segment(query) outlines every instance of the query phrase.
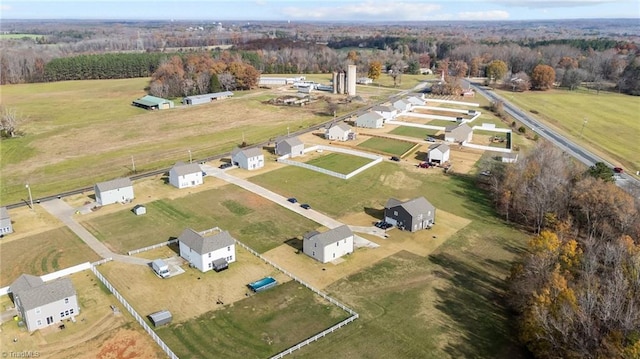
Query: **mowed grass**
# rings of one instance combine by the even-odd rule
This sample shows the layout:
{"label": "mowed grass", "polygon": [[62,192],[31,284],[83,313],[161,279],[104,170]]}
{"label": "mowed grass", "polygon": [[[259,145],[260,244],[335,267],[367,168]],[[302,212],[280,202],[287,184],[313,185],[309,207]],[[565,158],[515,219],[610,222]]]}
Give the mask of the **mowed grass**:
{"label": "mowed grass", "polygon": [[370,149],[376,152],[381,152],[392,155],[396,155],[400,156],[404,154],[408,151],[415,146],[415,143],[388,138],[373,137],[357,145],[366,149]]}
{"label": "mowed grass", "polygon": [[1,86],[3,105],[15,110],[20,118],[19,129],[23,136],[3,141],[0,150],[0,167],[3,183],[0,193],[1,204],[13,203],[24,197],[24,184],[30,182],[34,198],[88,186],[100,181],[131,175],[134,165],[137,172],[169,167],[176,162],[189,160],[189,150],[195,160],[230,151],[244,140],[249,144],[262,142],[292,130],[302,129],[327,120],[324,115],[326,105],[321,101],[302,107],[276,106],[264,103],[264,100],[280,95],[275,91],[260,89],[244,92],[226,100],[208,104],[160,111],[146,111],[131,105],[132,101],[144,95],[149,78],[75,81]]}
{"label": "mowed grass", "polygon": [[185,228],[191,228],[200,231],[215,227],[227,230],[236,238],[260,253],[278,246],[287,240],[299,236],[318,227],[318,224],[281,207],[254,194],[232,185],[226,185],[220,188],[203,191],[172,200],[157,200],[147,204],[147,213],[143,216],[136,216],[129,209],[92,218],[81,223],[100,240],[104,242],[113,250],[120,253],[166,241],[179,236]]}
{"label": "mowed grass", "polygon": [[452,121],[442,120],[432,119],[434,120],[430,120],[424,124],[435,126],[443,126],[441,127],[455,126],[457,125],[456,121]]}
{"label": "mowed grass", "polygon": [[398,126],[388,133],[401,136],[414,137],[423,140],[428,136],[434,136],[440,131],[436,130],[415,127],[405,126]]}
{"label": "mowed grass", "polygon": [[315,158],[305,163],[315,166],[343,174],[348,174],[372,161],[371,159],[340,153],[330,153],[323,156]]}
{"label": "mowed grass", "polygon": [[[347,181],[335,179],[289,167],[255,177],[251,180],[278,193],[287,193],[306,200],[318,210],[337,218],[356,212],[379,213],[390,197],[405,199],[424,196],[439,209],[471,220],[470,224],[450,238],[427,257],[401,252],[380,261],[363,271],[327,287],[328,292],[354,308],[362,316],[353,326],[347,326],[326,341],[321,341],[293,356],[305,358],[366,357],[421,358],[466,357],[489,358],[503,357],[516,358],[522,357],[510,316],[502,297],[506,291],[504,279],[508,276],[511,263],[523,248],[527,235],[516,230],[496,218],[489,199],[476,185],[473,177],[437,174],[426,176],[393,163],[384,162]],[[285,177],[291,182],[304,179],[305,186],[287,187],[280,179]]]}
{"label": "mowed grass", "polygon": [[7,241],[0,241],[0,287],[8,285],[24,273],[34,275],[41,275],[49,273],[82,263],[95,261],[101,258],[94,252],[72,232],[67,227],[61,227],[23,238]]}
{"label": "mowed grass", "polygon": [[290,281],[254,295],[221,310],[210,312],[185,323],[168,325],[155,330],[171,349],[180,357],[215,358],[225,357],[234,358],[265,358],[273,355],[347,318],[348,314],[335,306],[323,300],[309,290],[294,281]]}
{"label": "mowed grass", "polygon": [[[506,91],[496,91],[501,95],[518,106],[524,111],[557,129],[566,135],[573,141],[585,146],[592,151],[616,165],[624,167],[630,172],[634,173],[640,169],[640,157],[636,155],[640,150],[640,122],[637,117],[640,112],[640,103],[636,96],[604,92],[597,94],[593,92],[558,90],[532,91],[521,93],[513,93]],[[532,114],[531,110],[536,111],[540,114]],[[582,130],[585,118],[587,122]]]}

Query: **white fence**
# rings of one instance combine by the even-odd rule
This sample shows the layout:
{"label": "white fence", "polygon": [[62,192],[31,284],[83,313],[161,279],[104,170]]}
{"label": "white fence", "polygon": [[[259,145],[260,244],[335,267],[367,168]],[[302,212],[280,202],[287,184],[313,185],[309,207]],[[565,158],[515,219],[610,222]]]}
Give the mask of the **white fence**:
{"label": "white fence", "polygon": [[331,152],[341,153],[372,159],[373,161],[357,169],[346,175],[305,163],[289,160],[290,154],[284,155],[278,158],[277,161],[283,163],[308,169],[342,179],[348,179],[379,163],[384,159],[381,156],[361,151],[331,146],[318,145],[310,147],[304,149],[304,153],[321,150],[321,151],[325,150]]}
{"label": "white fence", "polygon": [[388,121],[387,123],[395,125],[405,126],[410,127],[414,127],[427,129],[440,130],[444,131],[445,127],[443,126],[427,125],[409,122],[399,121],[394,120],[392,121]]}
{"label": "white fence", "polygon": [[466,106],[476,107],[480,107],[480,103],[463,102],[459,101],[447,100],[439,99],[429,98],[425,100],[427,101],[427,103],[431,102],[444,103]]}
{"label": "white fence", "polygon": [[178,357],[162,340],[149,326],[144,320],[124,298],[120,294],[96,268],[95,266],[91,266],[90,269],[96,276],[111,292],[143,328],[171,359],[178,359]]}
{"label": "white fence", "polygon": [[241,242],[236,240],[236,243],[257,257],[286,275],[295,281],[301,284],[326,300],[340,308],[351,315],[350,317],[323,331],[303,341],[298,343],[271,357],[271,359],[280,358],[302,348],[303,347],[319,339],[349,323],[359,318],[359,314],[335,299],[322,292],[271,261],[265,258],[255,251]]}
{"label": "white fence", "polygon": [[142,252],[146,251],[151,250],[172,244],[177,242],[177,239],[173,239],[168,241],[160,243],[150,246],[133,250],[132,251],[128,251],[127,254],[131,256],[132,255]]}
{"label": "white fence", "polygon": [[[45,282],[60,278],[71,274],[86,270],[91,268],[91,263],[86,262],[81,264],[70,267],[51,273],[40,276],[41,279]],[[5,286],[7,287],[0,288],[0,296],[9,294],[9,286]]]}
{"label": "white fence", "polygon": [[335,177],[343,179],[346,179],[346,175],[332,171],[319,167],[307,164],[308,163],[299,162],[286,159],[278,159],[278,162],[284,163],[290,165],[296,166],[308,169],[325,174]]}
{"label": "white fence", "polygon": [[504,153],[511,153],[512,151],[511,149],[494,147],[483,145],[472,144],[466,142],[462,144],[465,147],[492,151]]}

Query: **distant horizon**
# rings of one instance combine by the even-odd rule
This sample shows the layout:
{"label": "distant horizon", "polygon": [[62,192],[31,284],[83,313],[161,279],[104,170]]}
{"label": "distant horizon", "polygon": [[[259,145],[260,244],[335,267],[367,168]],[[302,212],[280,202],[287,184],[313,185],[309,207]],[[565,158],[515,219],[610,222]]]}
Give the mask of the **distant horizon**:
{"label": "distant horizon", "polygon": [[50,21],[75,20],[119,21],[236,21],[316,22],[360,22],[364,23],[391,22],[466,21],[526,21],[608,19],[640,19],[640,3],[636,0],[462,0],[455,1],[435,0],[430,1],[418,0],[296,0],[189,0],[185,1],[167,0],[4,0],[0,6],[0,19],[5,20],[46,20]]}

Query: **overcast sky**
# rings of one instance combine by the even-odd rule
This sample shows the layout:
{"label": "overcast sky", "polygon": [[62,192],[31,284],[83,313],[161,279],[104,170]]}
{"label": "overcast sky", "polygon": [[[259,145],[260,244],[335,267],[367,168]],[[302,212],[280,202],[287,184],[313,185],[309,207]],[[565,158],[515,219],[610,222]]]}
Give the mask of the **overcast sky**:
{"label": "overcast sky", "polygon": [[215,21],[236,20],[320,21],[330,20],[351,21],[422,21],[445,20],[518,20],[541,19],[610,18],[640,18],[640,0],[466,0],[462,1],[388,0],[326,0],[322,1],[304,0],[239,0],[235,1],[223,0],[131,0],[127,1],[93,0],[0,0],[0,19],[110,19],[207,20]]}

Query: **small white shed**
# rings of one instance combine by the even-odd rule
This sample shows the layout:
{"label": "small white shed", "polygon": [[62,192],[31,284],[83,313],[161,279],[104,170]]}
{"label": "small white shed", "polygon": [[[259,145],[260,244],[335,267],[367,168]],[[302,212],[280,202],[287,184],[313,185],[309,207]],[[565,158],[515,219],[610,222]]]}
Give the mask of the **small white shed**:
{"label": "small white shed", "polygon": [[146,207],[143,205],[135,205],[132,210],[134,214],[138,215],[142,215],[146,214]]}

